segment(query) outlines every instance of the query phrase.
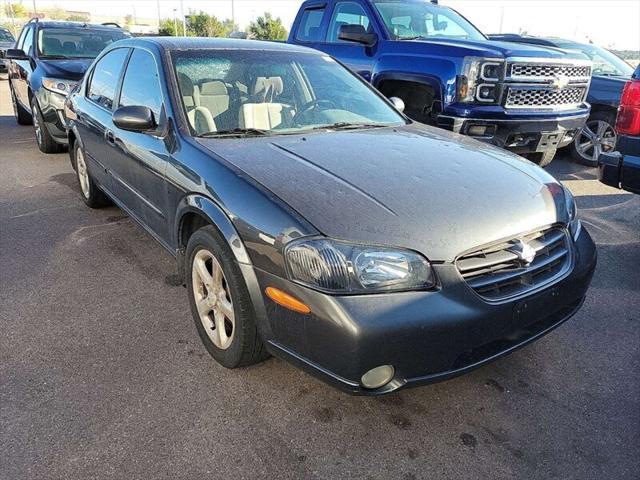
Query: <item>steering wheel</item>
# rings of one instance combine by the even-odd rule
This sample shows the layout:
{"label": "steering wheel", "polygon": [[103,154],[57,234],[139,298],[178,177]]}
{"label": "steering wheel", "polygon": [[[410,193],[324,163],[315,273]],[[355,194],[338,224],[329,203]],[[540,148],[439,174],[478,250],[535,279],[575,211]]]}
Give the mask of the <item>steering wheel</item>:
{"label": "steering wheel", "polygon": [[304,117],[304,115],[313,110],[323,105],[325,105],[332,108],[336,107],[334,102],[330,100],[326,99],[317,99],[310,101],[303,105],[300,109],[295,115],[293,119],[294,123],[300,117]]}

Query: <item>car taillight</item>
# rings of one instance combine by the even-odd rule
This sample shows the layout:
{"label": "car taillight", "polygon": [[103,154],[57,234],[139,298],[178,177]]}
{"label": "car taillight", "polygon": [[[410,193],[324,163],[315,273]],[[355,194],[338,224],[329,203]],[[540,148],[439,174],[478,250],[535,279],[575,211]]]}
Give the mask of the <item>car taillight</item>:
{"label": "car taillight", "polygon": [[640,80],[630,80],[625,86],[622,95],[616,123],[616,129],[619,134],[635,136],[640,135]]}

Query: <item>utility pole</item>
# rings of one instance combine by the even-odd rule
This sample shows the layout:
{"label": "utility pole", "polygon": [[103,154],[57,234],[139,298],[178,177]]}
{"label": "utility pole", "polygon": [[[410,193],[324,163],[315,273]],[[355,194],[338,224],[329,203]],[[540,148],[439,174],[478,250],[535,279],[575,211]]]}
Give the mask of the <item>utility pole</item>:
{"label": "utility pole", "polygon": [[160,3],[160,0],[157,0],[157,7],[158,23],[158,27],[160,30],[161,22]]}
{"label": "utility pole", "polygon": [[503,5],[501,8],[500,24],[499,33],[503,33],[503,27],[505,12],[505,8]]}
{"label": "utility pole", "polygon": [[232,30],[235,31],[235,15],[234,0],[231,0],[232,24]]}
{"label": "utility pole", "polygon": [[177,23],[177,9],[175,8],[173,9],[174,19],[174,35],[177,36],[178,36]]}
{"label": "utility pole", "polygon": [[36,0],[33,0],[33,6],[34,12],[34,16],[37,17],[37,13]]}
{"label": "utility pole", "polygon": [[186,18],[184,12],[184,4],[183,0],[180,0],[181,9],[181,13],[183,25],[183,36],[187,37],[186,22]]}

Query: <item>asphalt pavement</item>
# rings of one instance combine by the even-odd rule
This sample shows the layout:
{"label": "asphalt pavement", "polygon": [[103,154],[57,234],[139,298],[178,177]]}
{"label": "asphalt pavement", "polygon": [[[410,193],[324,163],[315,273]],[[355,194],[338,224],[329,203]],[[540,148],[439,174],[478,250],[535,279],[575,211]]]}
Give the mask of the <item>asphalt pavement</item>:
{"label": "asphalt pavement", "polygon": [[219,366],[207,354],[198,337],[189,310],[186,291],[176,284],[174,260],[116,206],[94,211],[84,207],[67,154],[43,155],[36,148],[32,127],[18,127],[13,118],[6,80],[1,80],[0,95],[0,479],[167,479],[238,478],[317,479],[638,479],[640,467],[640,198],[598,184],[594,170],[576,165],[563,154],[548,169],[575,192],[582,220],[598,244],[599,264],[586,303],[575,317],[533,345],[460,378],[379,398],[354,397],[343,394],[276,358],[253,367],[230,371]]}

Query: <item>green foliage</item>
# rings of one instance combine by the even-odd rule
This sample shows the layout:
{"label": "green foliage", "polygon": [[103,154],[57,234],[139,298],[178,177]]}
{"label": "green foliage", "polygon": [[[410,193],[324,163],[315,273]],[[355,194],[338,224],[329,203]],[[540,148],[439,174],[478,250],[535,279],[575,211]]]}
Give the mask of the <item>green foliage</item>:
{"label": "green foliage", "polygon": [[71,14],[66,17],[66,21],[70,21],[87,23],[91,20],[90,19],[88,15],[78,14]]}
{"label": "green foliage", "polygon": [[231,32],[235,30],[233,23],[229,20],[221,21],[214,16],[201,11],[197,12],[198,13],[192,12],[187,16],[187,32],[188,36],[205,37],[227,37]]}
{"label": "green foliage", "polygon": [[163,19],[160,24],[159,29],[159,35],[164,36],[176,36],[174,21],[173,19]]}
{"label": "green foliage", "polygon": [[248,30],[251,37],[260,40],[286,40],[288,36],[288,30],[284,27],[280,18],[273,18],[270,13],[265,12],[263,16],[257,18],[255,22],[251,22]]}
{"label": "green foliage", "polygon": [[16,2],[11,3],[7,2],[4,7],[5,14],[9,17],[13,16],[17,18],[23,18],[28,16],[28,12],[26,7],[20,3],[14,3]]}

